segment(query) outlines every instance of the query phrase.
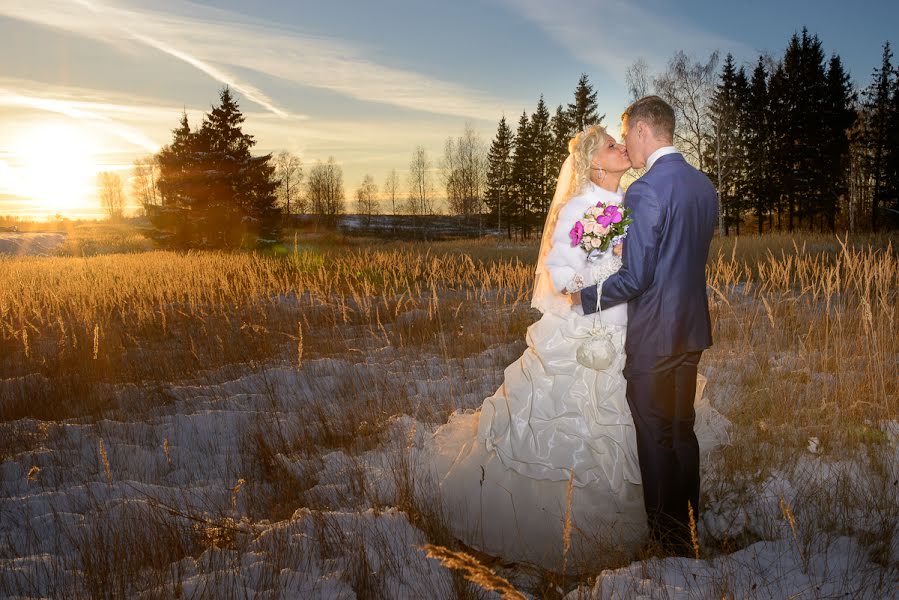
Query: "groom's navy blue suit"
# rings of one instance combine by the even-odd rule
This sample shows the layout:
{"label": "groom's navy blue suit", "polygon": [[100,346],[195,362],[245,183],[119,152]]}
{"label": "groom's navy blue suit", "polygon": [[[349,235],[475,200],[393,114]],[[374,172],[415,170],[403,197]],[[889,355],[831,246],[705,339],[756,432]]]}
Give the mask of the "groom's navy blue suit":
{"label": "groom's navy blue suit", "polygon": [[[601,284],[600,309],[605,309],[628,301],[625,377],[627,381],[627,398],[635,424],[645,503],[651,534],[664,543],[681,544],[689,540],[688,500],[698,518],[699,482],[699,449],[693,429],[695,414],[693,409],[698,361],[703,350],[712,344],[706,287],[705,268],[719,208],[716,191],[708,178],[677,153],[660,156],[643,177],[629,187],[624,202],[633,218],[624,247],[622,268]],[[581,290],[583,310],[588,315],[597,311],[597,285]]]}

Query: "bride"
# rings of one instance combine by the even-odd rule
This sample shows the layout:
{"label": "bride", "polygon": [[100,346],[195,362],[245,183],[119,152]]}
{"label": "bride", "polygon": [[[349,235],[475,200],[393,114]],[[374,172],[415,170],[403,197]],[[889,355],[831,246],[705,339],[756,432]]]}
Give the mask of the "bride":
{"label": "bride", "polygon": [[[590,126],[571,140],[545,224],[538,260],[532,304],[543,316],[527,330],[525,354],[504,370],[504,382],[477,412],[457,412],[435,432],[426,449],[427,462],[436,481],[450,529],[465,544],[510,561],[526,562],[553,570],[571,569],[618,557],[629,557],[644,542],[647,532],[634,426],[625,396],[626,382],[622,374],[627,316],[626,304],[585,317],[579,304],[572,304],[569,294],[609,276],[622,265],[616,252],[608,251],[591,263],[581,247],[572,247],[569,231],[588,209],[600,203],[620,205],[623,195],[618,182],[631,165],[625,149],[600,126]],[[696,433],[702,450],[706,452],[724,441],[726,420],[701,399],[705,379],[701,375],[696,394]],[[614,350],[612,364],[602,371],[578,363],[578,350],[596,329],[606,332]]]}

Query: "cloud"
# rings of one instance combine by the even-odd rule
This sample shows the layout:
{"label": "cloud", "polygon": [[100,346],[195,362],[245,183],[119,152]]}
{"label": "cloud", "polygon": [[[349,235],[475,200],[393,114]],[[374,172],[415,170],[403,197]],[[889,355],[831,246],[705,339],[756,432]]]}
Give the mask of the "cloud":
{"label": "cloud", "polygon": [[28,96],[0,87],[0,107],[27,108],[60,114],[76,119],[83,123],[87,123],[113,136],[149,152],[155,152],[160,148],[157,144],[135,129],[121,124],[108,117],[90,108],[90,103],[65,101],[57,99]]}
{"label": "cloud", "polygon": [[504,102],[482,92],[413,72],[382,65],[368,58],[370,51],[336,38],[305,33],[229,11],[177,1],[165,2],[166,11],[107,4],[84,0],[74,2],[48,0],[38,4],[25,0],[0,3],[0,15],[66,31],[119,47],[124,44],[152,48],[192,65],[216,80],[234,87],[250,100],[276,115],[287,116],[289,112],[264,92],[233,73],[231,69],[242,69],[297,84],[330,90],[361,100],[383,103],[409,109],[470,118],[493,120],[502,108]]}
{"label": "cloud", "polygon": [[742,44],[702,29],[671,14],[663,14],[647,9],[645,3],[621,0],[556,0],[552,2],[541,0],[496,0],[541,27],[549,36],[580,60],[603,70],[607,76],[623,82],[627,67],[640,57],[645,58],[655,72],[663,69],[671,55],[679,49],[702,58],[717,49],[736,52],[748,51]]}

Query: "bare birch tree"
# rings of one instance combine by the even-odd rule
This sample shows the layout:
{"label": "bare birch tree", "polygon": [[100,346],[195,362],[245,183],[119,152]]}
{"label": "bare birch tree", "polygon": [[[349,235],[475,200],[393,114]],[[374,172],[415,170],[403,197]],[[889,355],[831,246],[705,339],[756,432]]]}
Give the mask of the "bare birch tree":
{"label": "bare birch tree", "polygon": [[131,181],[131,194],[134,201],[142,206],[158,206],[161,202],[162,198],[158,191],[156,184],[158,177],[158,166],[155,155],[148,155],[134,160],[133,165]]}
{"label": "bare birch tree", "polygon": [[677,51],[670,60],[666,71],[654,79],[654,86],[658,94],[674,108],[677,125],[675,132],[675,142],[681,152],[701,170],[705,171],[705,143],[713,134],[708,108],[715,90],[717,64],[720,58],[717,50],[711,54],[707,62],[694,61],[682,51]]}
{"label": "bare birch tree", "polygon": [[320,221],[333,223],[338,215],[345,211],[345,200],[342,169],[331,156],[326,163],[318,161],[310,170],[306,187],[308,204],[312,212],[318,216]]}
{"label": "bare birch tree", "polygon": [[99,189],[98,192],[101,205],[109,217],[113,221],[119,221],[123,218],[124,212],[125,195],[123,189],[122,179],[118,174],[108,171],[103,171],[98,174]]}
{"label": "bare birch tree", "polygon": [[409,194],[408,213],[416,215],[424,215],[433,213],[433,199],[434,191],[430,169],[431,164],[424,146],[419,146],[414,150],[410,166],[408,181]]}
{"label": "bare birch tree", "polygon": [[625,75],[626,81],[626,86],[628,90],[630,103],[648,95],[651,89],[651,77],[648,63],[643,57],[639,57],[634,63],[627,67]]}
{"label": "bare birch tree", "polygon": [[399,192],[399,187],[400,183],[398,174],[395,168],[387,176],[383,189],[383,193],[386,199],[391,202],[391,210],[393,215],[396,215],[396,202]]}
{"label": "bare birch tree", "polygon": [[356,191],[357,211],[360,215],[366,215],[366,224],[370,226],[371,220],[371,216],[379,212],[378,208],[377,196],[378,190],[373,177],[366,173],[360,186]]}
{"label": "bare birch tree", "polygon": [[278,192],[279,201],[285,208],[285,213],[288,217],[292,214],[291,205],[296,213],[303,214],[306,210],[306,203],[300,193],[300,187],[304,175],[301,159],[295,155],[286,151],[280,151],[274,159],[275,171],[275,176],[279,183]]}
{"label": "bare birch tree", "polygon": [[447,193],[450,212],[467,217],[482,213],[486,188],[487,168],[486,149],[479,136],[470,123],[466,123],[463,135],[456,139],[448,138],[446,142],[442,169],[442,174]]}

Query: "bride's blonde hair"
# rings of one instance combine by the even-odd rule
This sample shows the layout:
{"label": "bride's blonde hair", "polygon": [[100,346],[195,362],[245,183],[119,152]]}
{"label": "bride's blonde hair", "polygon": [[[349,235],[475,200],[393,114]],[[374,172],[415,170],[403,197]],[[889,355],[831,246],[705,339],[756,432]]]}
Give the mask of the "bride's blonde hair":
{"label": "bride's blonde hair", "polygon": [[569,196],[574,196],[579,194],[590,179],[593,154],[606,142],[608,135],[605,128],[600,125],[589,125],[569,141],[568,148],[572,158],[573,168],[571,184],[569,188]]}

